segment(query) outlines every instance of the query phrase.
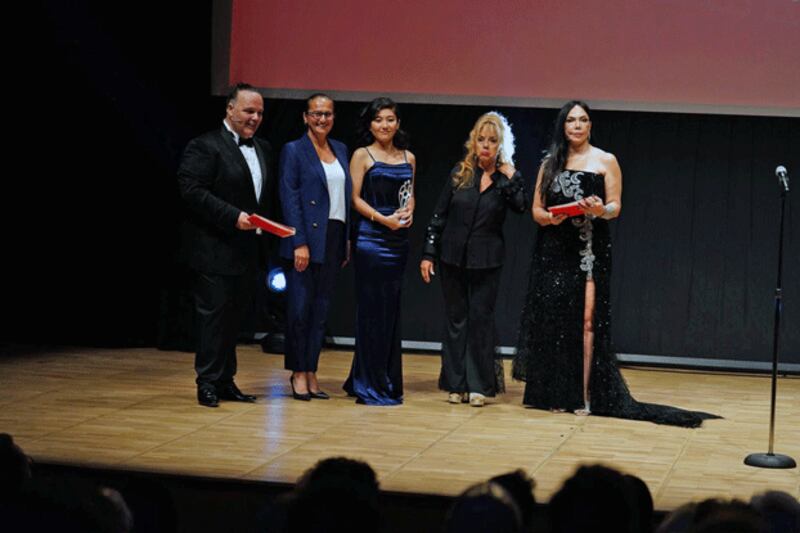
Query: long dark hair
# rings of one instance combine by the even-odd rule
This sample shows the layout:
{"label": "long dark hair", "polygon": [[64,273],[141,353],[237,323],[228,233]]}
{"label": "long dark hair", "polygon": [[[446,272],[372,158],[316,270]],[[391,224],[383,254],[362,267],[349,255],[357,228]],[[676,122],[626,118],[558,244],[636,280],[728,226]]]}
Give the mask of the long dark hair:
{"label": "long dark hair", "polygon": [[588,114],[591,121],[591,113],[589,107],[584,101],[572,100],[563,105],[558,114],[555,120],[551,143],[542,161],[542,165],[543,171],[540,186],[540,196],[543,201],[546,199],[546,192],[549,188],[558,173],[564,170],[568,156],[569,144],[564,132],[564,128],[568,114],[576,106],[580,107]]}
{"label": "long dark hair", "polygon": [[[364,107],[359,114],[357,126],[357,147],[370,146],[375,140],[370,130],[370,126],[373,119],[384,109],[390,109],[395,115],[399,122],[401,118],[398,104],[388,97],[378,97],[373,100]],[[403,150],[408,149],[408,136],[405,131],[398,127],[392,142],[396,148]]]}

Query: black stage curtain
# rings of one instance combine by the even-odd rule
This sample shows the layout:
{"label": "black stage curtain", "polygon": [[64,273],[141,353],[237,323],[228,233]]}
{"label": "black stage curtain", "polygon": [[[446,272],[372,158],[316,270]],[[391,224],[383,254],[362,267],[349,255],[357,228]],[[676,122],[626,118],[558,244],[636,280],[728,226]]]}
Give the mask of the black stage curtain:
{"label": "black stage curtain", "polygon": [[[614,248],[612,288],[613,336],[616,350],[625,353],[761,361],[771,360],[775,282],[777,274],[779,195],[774,170],[778,164],[800,170],[800,120],[789,118],[594,111],[592,143],[616,155],[623,169],[623,212],[612,225]],[[409,133],[418,162],[416,183],[417,209],[411,235],[412,251],[406,275],[403,304],[403,339],[419,341],[440,341],[443,327],[441,290],[437,283],[425,287],[417,267],[427,219],[452,166],[461,155],[468,132],[485,107],[407,104],[401,107],[403,128]],[[497,311],[497,323],[502,346],[514,346],[528,278],[530,256],[537,229],[530,216],[510,216],[505,227],[507,254]],[[800,302],[800,235],[790,196],[786,214],[784,262],[784,307],[781,337],[781,361],[800,363],[800,329],[796,327]],[[516,162],[532,188],[541,155],[547,144],[556,110],[542,109],[498,108],[512,123],[517,145]],[[299,128],[303,102],[282,100],[269,102],[263,133],[279,145],[302,132]],[[352,268],[343,271],[328,329],[331,335],[353,336],[355,308]],[[333,136],[354,146],[353,130],[360,103],[339,102]]]}

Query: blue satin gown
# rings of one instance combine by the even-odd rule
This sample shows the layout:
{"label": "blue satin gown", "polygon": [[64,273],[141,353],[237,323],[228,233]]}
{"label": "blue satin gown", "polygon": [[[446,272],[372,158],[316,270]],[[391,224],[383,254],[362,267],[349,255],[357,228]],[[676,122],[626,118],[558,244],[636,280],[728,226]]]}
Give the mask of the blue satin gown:
{"label": "blue satin gown", "polygon": [[[401,350],[400,312],[402,281],[408,254],[408,229],[400,229],[393,231],[379,223],[362,217],[359,223],[354,256],[357,299],[356,340],[355,352],[350,374],[343,388],[351,396],[357,397],[357,402],[369,405],[396,405],[402,403],[403,393]],[[411,190],[413,169],[410,163],[391,164],[375,161],[372,167],[366,172],[361,192],[362,198],[383,215],[390,215],[400,207],[403,193],[407,197]]]}

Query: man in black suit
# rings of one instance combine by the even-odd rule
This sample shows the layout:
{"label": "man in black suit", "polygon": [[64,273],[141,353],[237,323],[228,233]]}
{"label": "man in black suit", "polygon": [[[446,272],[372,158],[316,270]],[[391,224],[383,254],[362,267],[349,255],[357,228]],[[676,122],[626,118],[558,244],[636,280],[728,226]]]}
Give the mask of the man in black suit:
{"label": "man in black suit", "polygon": [[266,141],[253,137],[263,118],[264,102],[262,97],[251,85],[239,84],[230,93],[222,126],[190,141],[183,154],[178,174],[180,191],[188,212],[184,233],[184,247],[189,265],[196,273],[195,293],[196,329],[199,336],[195,364],[199,404],[216,408],[220,399],[249,402],[255,401],[255,397],[242,393],[233,381],[236,370],[236,342],[244,312],[248,309],[256,284],[257,268],[265,248],[265,239],[247,219],[252,213],[269,216],[267,206],[272,204],[274,181],[271,148]]}

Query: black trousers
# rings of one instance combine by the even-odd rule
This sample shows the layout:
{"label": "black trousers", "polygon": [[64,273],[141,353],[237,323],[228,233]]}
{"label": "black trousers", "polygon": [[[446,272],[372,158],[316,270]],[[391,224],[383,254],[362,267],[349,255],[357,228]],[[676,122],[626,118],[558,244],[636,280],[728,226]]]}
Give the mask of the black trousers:
{"label": "black trousers", "polygon": [[446,332],[443,344],[442,359],[442,370],[439,382],[440,389],[459,393],[468,392],[479,393],[490,397],[499,392],[495,370],[496,331],[494,315],[502,267],[483,269],[467,269],[440,262],[441,284],[444,296],[446,315]]}
{"label": "black trousers", "polygon": [[198,388],[221,388],[232,382],[237,369],[236,345],[243,317],[249,308],[254,294],[256,279],[256,271],[248,271],[241,275],[225,275],[196,272],[195,285],[195,306],[197,318],[198,345],[195,359],[196,381]]}

